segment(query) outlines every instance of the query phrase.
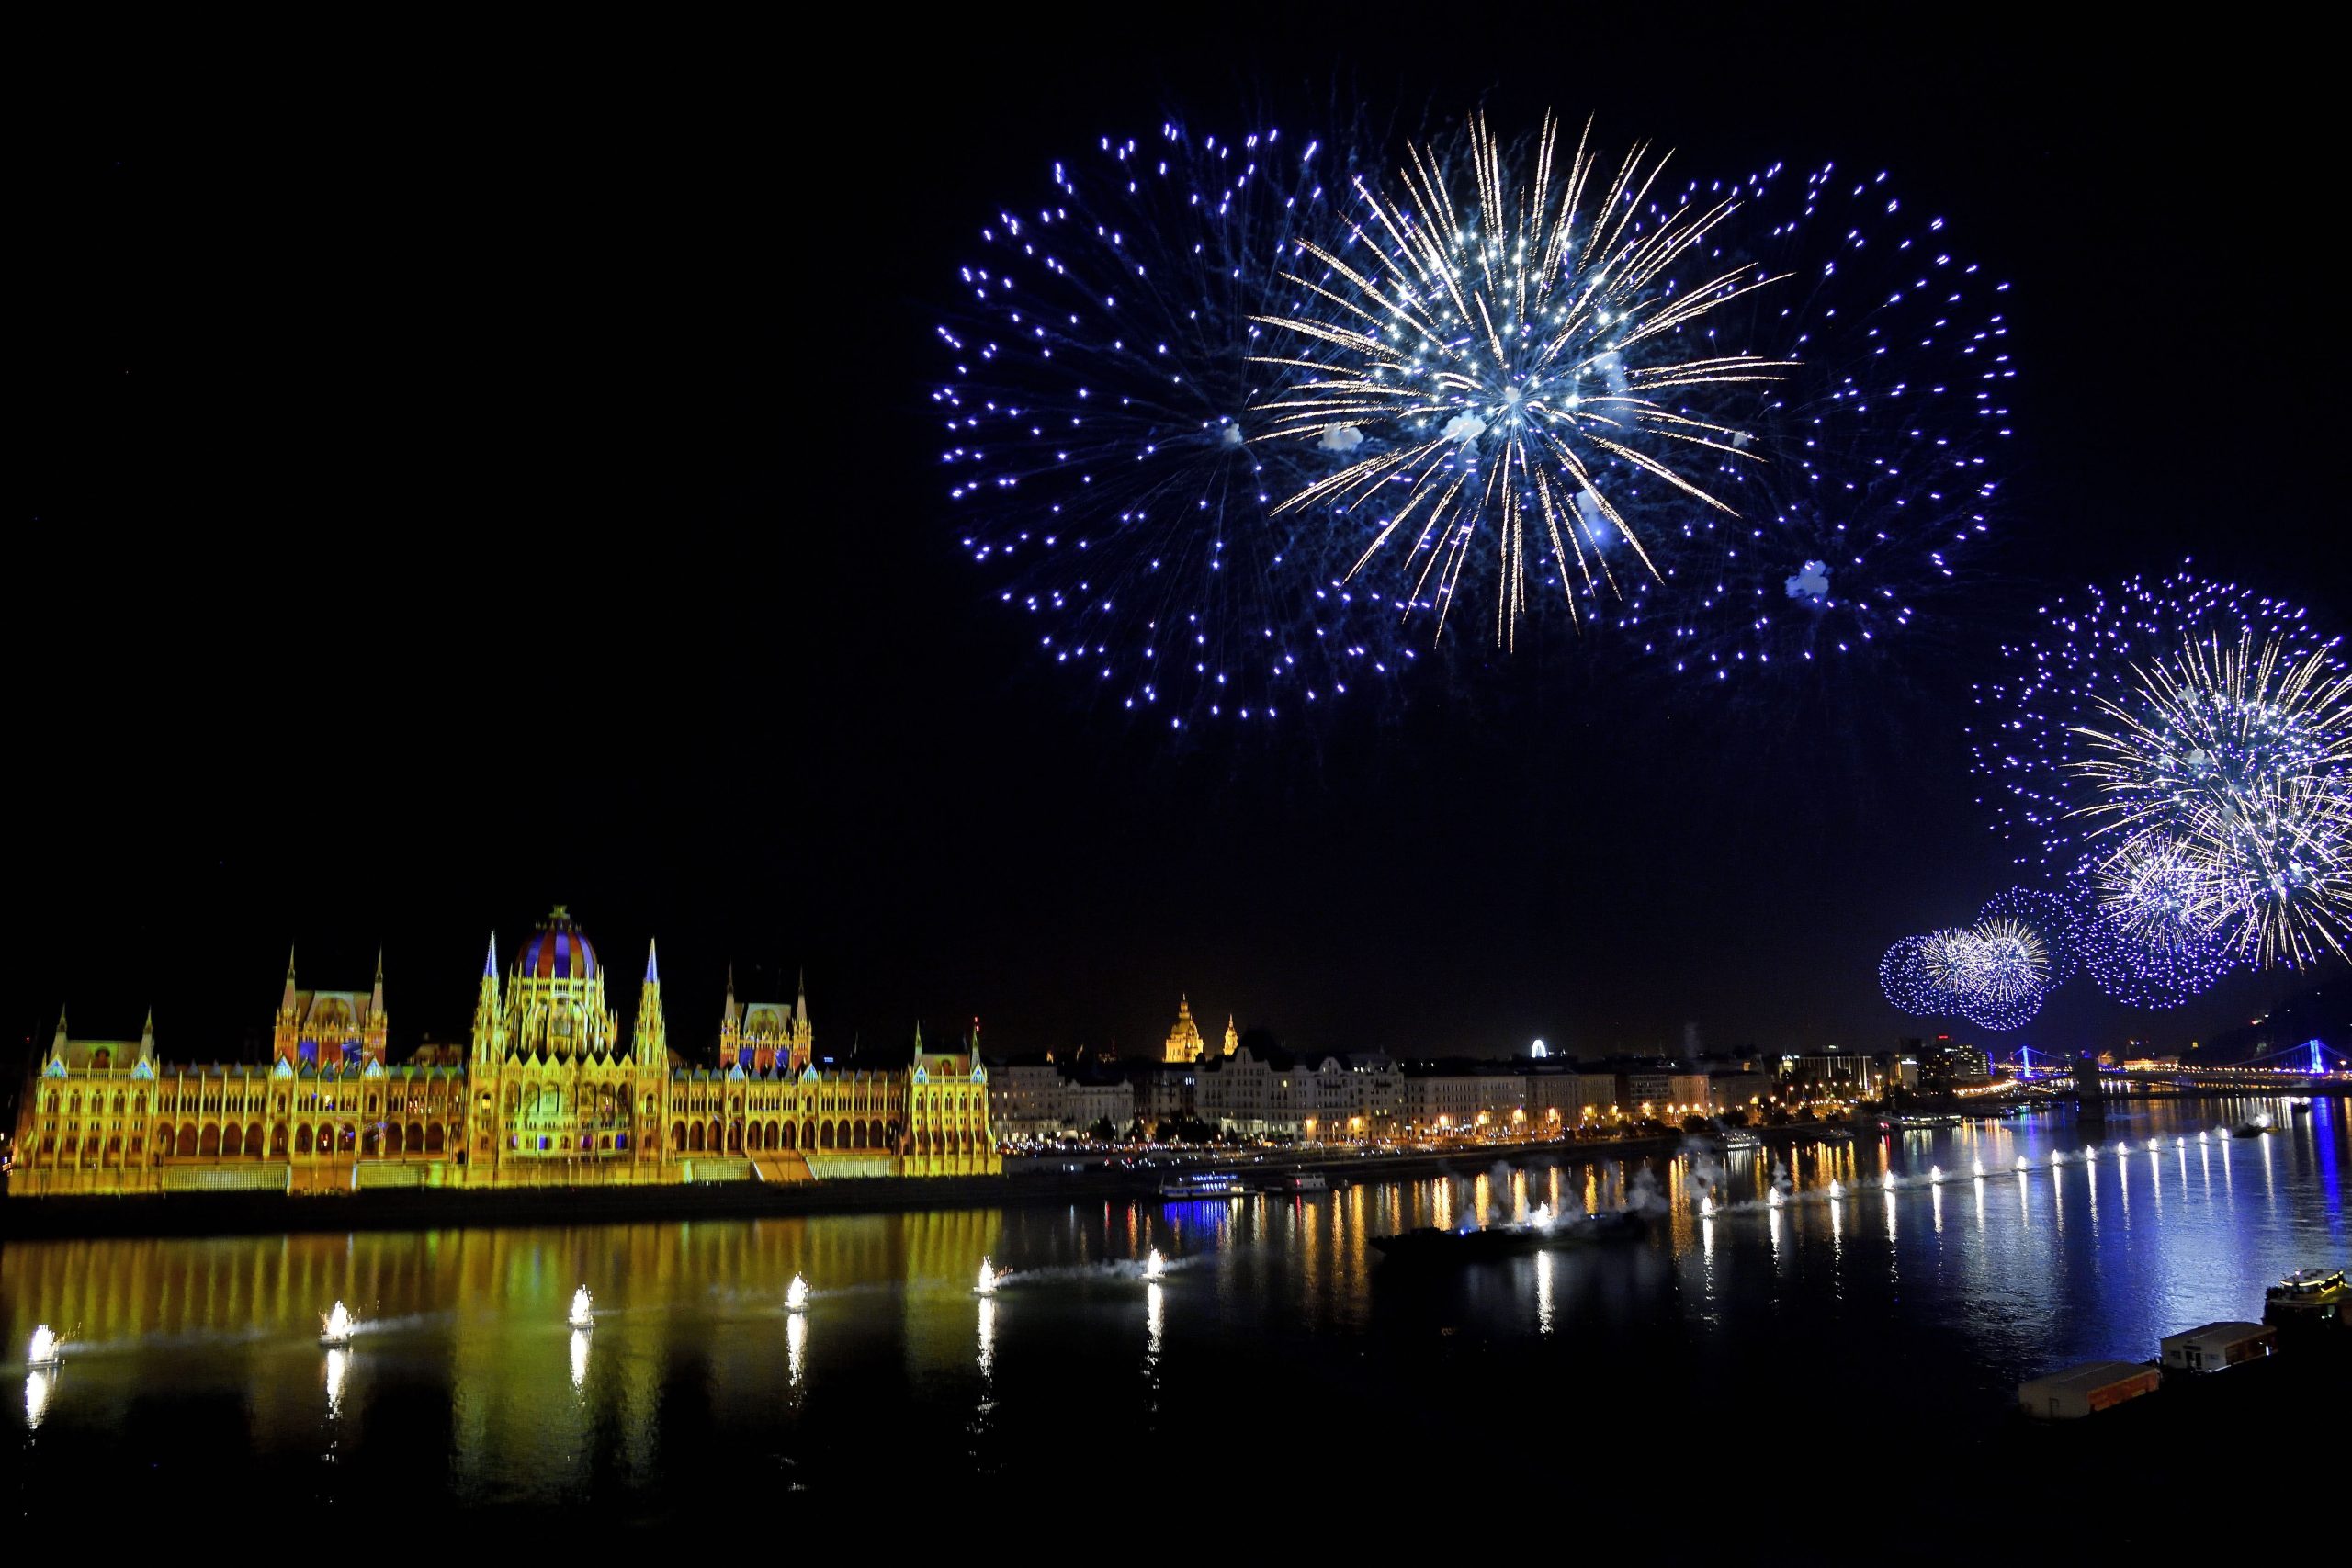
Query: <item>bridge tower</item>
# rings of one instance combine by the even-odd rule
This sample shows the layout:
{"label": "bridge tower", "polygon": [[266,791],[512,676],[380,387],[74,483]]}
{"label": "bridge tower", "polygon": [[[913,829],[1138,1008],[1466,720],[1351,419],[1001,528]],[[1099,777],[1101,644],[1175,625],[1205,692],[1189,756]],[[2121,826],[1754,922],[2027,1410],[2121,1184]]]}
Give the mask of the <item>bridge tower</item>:
{"label": "bridge tower", "polygon": [[2103,1122],[2105,1118],[2105,1091],[2100,1077],[2098,1053],[2095,1050],[2077,1051],[2075,1062],[2075,1076],[2076,1089],[2077,1122]]}

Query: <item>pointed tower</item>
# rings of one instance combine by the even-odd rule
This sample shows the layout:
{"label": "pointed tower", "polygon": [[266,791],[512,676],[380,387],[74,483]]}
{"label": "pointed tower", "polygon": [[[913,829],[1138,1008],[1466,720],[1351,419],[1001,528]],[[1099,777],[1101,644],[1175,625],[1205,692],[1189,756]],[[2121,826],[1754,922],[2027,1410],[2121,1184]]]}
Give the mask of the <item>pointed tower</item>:
{"label": "pointed tower", "polygon": [[62,1005],[52,1044],[51,1060],[62,1063],[66,1059],[68,1046],[68,1030],[66,1010]]}
{"label": "pointed tower", "polygon": [[278,1008],[273,1026],[273,1060],[291,1062],[297,1058],[303,1021],[303,1007],[297,985],[294,949],[289,946],[288,961]]}
{"label": "pointed tower", "polygon": [[1237,1053],[1238,1043],[1238,1037],[1233,1015],[1229,1014],[1227,1026],[1223,1037],[1222,1053],[1225,1057],[1230,1058]]}
{"label": "pointed tower", "polygon": [[472,1039],[473,1055],[477,1062],[494,1061],[500,1053],[501,1040],[500,996],[495,956],[495,932],[491,937],[479,988]]}
{"label": "pointed tower", "polygon": [[797,1071],[813,1057],[813,1031],[810,1023],[806,997],[805,967],[798,974],[795,1009],[788,1023],[786,1047],[787,1058],[791,1070]]}
{"label": "pointed tower", "polygon": [[648,958],[642,983],[633,1037],[633,1055],[640,1066],[660,1066],[667,1057],[666,1029],[662,1012],[656,946],[650,939]]}
{"label": "pointed tower", "polygon": [[367,1060],[380,1064],[387,1061],[388,1026],[384,994],[383,951],[380,946],[366,1019],[362,1028],[363,1053]]}
{"label": "pointed tower", "polygon": [[721,1021],[719,1066],[723,1070],[735,1065],[741,1055],[741,1012],[734,993],[731,962],[728,967]]}
{"label": "pointed tower", "polygon": [[154,1026],[152,1004],[142,1025],[140,1050],[141,1059],[153,1060],[154,1056]]}

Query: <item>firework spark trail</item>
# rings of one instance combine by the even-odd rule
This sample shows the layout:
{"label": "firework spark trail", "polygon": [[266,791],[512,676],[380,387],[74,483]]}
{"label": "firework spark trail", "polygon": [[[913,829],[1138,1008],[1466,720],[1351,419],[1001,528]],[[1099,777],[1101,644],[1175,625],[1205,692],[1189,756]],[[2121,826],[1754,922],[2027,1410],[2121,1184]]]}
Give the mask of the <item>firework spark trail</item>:
{"label": "firework spark trail", "polygon": [[2266,637],[2257,649],[2248,628],[2231,645],[2215,635],[2188,641],[2169,659],[2133,668],[2134,682],[2122,694],[2098,697],[2102,724],[2079,727],[2089,753],[2071,765],[2100,793],[2080,811],[2102,823],[2092,837],[2110,840],[2098,865],[2123,931],[2138,931],[2150,913],[2147,883],[2160,878],[2167,896],[2153,907],[2220,931],[2227,946],[2256,964],[2308,965],[2328,951],[2343,957],[2352,927],[2352,677],[2327,646],[2296,657],[2279,637]]}
{"label": "firework spark trail", "polygon": [[1939,628],[1942,613],[1964,597],[1974,572],[1962,572],[1999,520],[2016,363],[2008,346],[2007,283],[1956,252],[1944,217],[1904,201],[1885,174],[1849,175],[1830,164],[1804,173],[1776,164],[1739,181],[1690,188],[1685,201],[1736,197],[1740,216],[1710,241],[1716,254],[1790,278],[1713,317],[1713,331],[1795,364],[1782,378],[1745,389],[1717,412],[1747,433],[1760,462],[1722,462],[1703,481],[1739,515],[1685,508],[1648,540],[1663,581],[1636,580],[1607,618],[1628,651],[1679,674],[1724,682],[1747,671],[1818,683],[1824,659],[1866,675],[1886,661],[1918,621]]}
{"label": "firework spark trail", "polygon": [[1926,935],[1903,938],[1890,948],[1879,966],[1882,986],[1890,1001],[1905,1011],[1924,1016],[1962,1016],[1985,1029],[2003,1032],[2018,1028],[2034,1017],[2053,984],[2050,952],[2041,931],[2023,919],[1996,914],[1970,928],[1944,928]]}
{"label": "firework spark trail", "polygon": [[1980,717],[1969,727],[1973,769],[1988,784],[1979,797],[2018,864],[2041,864],[2056,879],[2075,875],[2098,821],[2082,809],[2098,799],[2098,786],[2075,764],[2092,753],[2085,729],[2100,727],[2103,700],[2123,700],[2137,682],[2136,670],[2177,652],[2187,642],[2217,635],[2233,643],[2249,628],[2259,637],[2283,637],[2298,660],[2321,646],[2301,607],[2199,575],[2185,567],[2160,578],[2133,577],[2114,589],[2093,587],[2078,597],[2061,598],[2041,608],[2041,629],[2032,641],[2002,647],[1998,668],[1973,688]]}
{"label": "firework spark trail", "polygon": [[2213,898],[2204,868],[2173,844],[2152,839],[2122,847],[2077,880],[2086,912],[2079,927],[2086,971],[2103,992],[2126,1005],[2160,1009],[2178,1006],[2211,988],[2239,962],[2212,917]]}
{"label": "firework spark trail", "polygon": [[1038,647],[1102,696],[1183,729],[1214,718],[1266,720],[1394,677],[1409,658],[1389,629],[1394,607],[1344,586],[1324,518],[1270,519],[1272,502],[1351,459],[1350,433],[1332,430],[1317,442],[1271,444],[1255,439],[1251,404],[1293,374],[1250,357],[1267,333],[1249,320],[1289,297],[1299,234],[1329,226],[1327,184],[1343,193],[1358,137],[1198,136],[1172,120],[1150,137],[1113,139],[1053,169],[1037,205],[1000,208],[959,274],[964,301],[937,328],[953,367],[932,389],[947,437],[941,457],[967,556],[1000,580],[1002,602],[1035,619]]}
{"label": "firework spark trail", "polygon": [[2008,919],[2030,928],[2043,947],[2049,970],[2046,985],[2052,990],[2069,981],[2080,969],[2079,913],[2072,901],[2059,894],[2024,887],[2011,887],[1989,899],[1979,912],[1979,920]]}
{"label": "firework spark trail", "polygon": [[1550,575],[1575,617],[1577,583],[1591,584],[1604,539],[1562,521],[1572,514],[1606,526],[1655,577],[1657,568],[1624,502],[1647,478],[1696,505],[1734,515],[1732,506],[1684,471],[1690,460],[1754,461],[1745,432],[1679,401],[1776,378],[1792,363],[1714,347],[1710,314],[1780,279],[1745,263],[1717,272],[1702,265],[1709,240],[1738,202],[1651,201],[1668,158],[1637,142],[1608,174],[1587,132],[1561,167],[1558,122],[1547,115],[1532,151],[1509,147],[1476,116],[1457,150],[1410,144],[1395,198],[1357,179],[1362,212],[1335,244],[1303,238],[1293,307],[1251,320],[1303,341],[1295,353],[1258,356],[1295,378],[1260,405],[1272,419],[1261,439],[1278,445],[1319,441],[1337,427],[1383,446],[1292,492],[1273,513],[1326,507],[1346,518],[1403,489],[1348,575],[1359,576],[1403,536],[1416,562],[1408,611],[1433,593],[1437,638],[1472,567],[1493,563],[1498,644],[1510,649],[1529,603],[1529,513],[1539,515]]}

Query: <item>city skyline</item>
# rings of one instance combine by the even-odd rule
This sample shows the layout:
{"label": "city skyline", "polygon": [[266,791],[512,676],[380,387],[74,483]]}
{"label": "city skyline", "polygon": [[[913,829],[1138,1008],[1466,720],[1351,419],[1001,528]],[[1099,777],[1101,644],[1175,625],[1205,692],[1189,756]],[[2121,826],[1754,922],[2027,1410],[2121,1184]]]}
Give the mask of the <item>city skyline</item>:
{"label": "city skyline", "polygon": [[[1672,1039],[1581,1041],[1571,1024],[1514,1041],[1453,1038],[1441,1041],[1332,1040],[1286,1019],[1259,1016],[1243,1006],[1231,1008],[1220,1037],[1227,1051],[1236,1040],[1272,1044],[1296,1056],[1374,1055],[1401,1061],[1447,1059],[1505,1060],[1534,1052],[1567,1061],[1781,1055],[1826,1050],[1871,1054],[1895,1048],[1905,1042],[1940,1037],[1970,1041],[2005,1058],[2024,1048],[2059,1056],[2149,1043],[2148,1033],[2121,1033],[2095,1040],[2047,1043],[2038,1031],[1993,1032],[1956,1021],[1900,1019],[1883,1039],[1706,1038],[1689,1024]],[[967,1043],[977,1036],[990,1058],[1083,1055],[1131,1065],[1172,1060],[1178,1035],[1192,1020],[1189,987],[1178,985],[1176,1006],[1164,1010],[1162,1036],[1145,1032],[1125,1041],[1114,1034],[1009,1041],[979,1016],[916,1008],[896,1027],[853,1019],[838,1026],[829,1018],[823,1060],[888,1059],[905,1055],[913,1037],[931,1020],[933,1038]],[[169,1036],[174,1054],[185,1059],[261,1059],[271,1050],[271,1026],[266,1012],[211,1025],[158,1016],[155,1003],[134,1004],[122,997],[98,996],[66,999],[51,1021],[60,1027],[70,1018],[75,1038],[137,1040],[142,1029]],[[738,1008],[774,1001],[808,1008],[808,967],[785,961],[763,964],[727,959],[704,1032],[701,1010],[685,1009],[676,1040],[688,1053],[719,1060],[727,1021]],[[404,1061],[419,1051],[463,1042],[474,1000],[469,978],[465,1009],[413,1021],[409,1004],[381,1006],[399,1024],[373,1026],[389,1038],[390,1060]],[[371,980],[378,998],[410,988],[386,948],[379,947]],[[314,976],[298,942],[288,953],[287,982],[300,975],[307,993]],[[2324,991],[2315,984],[2290,998],[2289,1010],[2325,1010]],[[420,987],[428,993],[451,987],[447,976],[433,976]],[[2232,1020],[2217,1034],[2264,1022],[2259,1018]],[[48,1034],[25,1041],[30,1066]],[[1221,1048],[1195,1029],[1190,1038],[1214,1054]],[[690,959],[684,968],[697,975],[711,963]],[[675,955],[661,961],[669,974],[682,968]],[[355,978],[333,967],[327,983]],[[500,948],[495,932],[488,938],[493,962]],[[650,953],[659,943],[658,932],[644,938]],[[364,996],[368,987],[345,987]]]}

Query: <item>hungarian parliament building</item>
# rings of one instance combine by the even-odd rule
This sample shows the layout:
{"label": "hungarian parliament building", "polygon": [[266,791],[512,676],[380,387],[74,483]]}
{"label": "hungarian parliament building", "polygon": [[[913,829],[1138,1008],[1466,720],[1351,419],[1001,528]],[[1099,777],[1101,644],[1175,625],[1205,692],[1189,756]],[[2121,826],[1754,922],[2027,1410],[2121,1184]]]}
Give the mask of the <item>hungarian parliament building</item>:
{"label": "hungarian parliament building", "polygon": [[138,1041],[73,1040],[63,1017],[21,1100],[10,1195],[132,1193],[232,1189],[335,1193],[380,1187],[493,1188],[1001,1174],[1003,1166],[989,1122],[988,1074],[974,1048],[933,1050],[917,1033],[910,1064],[883,1070],[837,1070],[816,1061],[807,1001],[738,1004],[730,977],[721,1016],[718,1065],[689,1065],[668,1047],[656,951],[650,943],[637,1010],[626,1034],[607,998],[605,964],[581,929],[560,906],[532,933],[501,979],[494,936],[481,973],[469,1048],[427,1046],[403,1066],[389,1062],[382,964],[367,991],[302,990],[289,958],[267,1063],[172,1065],[157,1055],[152,1013]]}

